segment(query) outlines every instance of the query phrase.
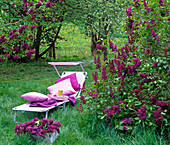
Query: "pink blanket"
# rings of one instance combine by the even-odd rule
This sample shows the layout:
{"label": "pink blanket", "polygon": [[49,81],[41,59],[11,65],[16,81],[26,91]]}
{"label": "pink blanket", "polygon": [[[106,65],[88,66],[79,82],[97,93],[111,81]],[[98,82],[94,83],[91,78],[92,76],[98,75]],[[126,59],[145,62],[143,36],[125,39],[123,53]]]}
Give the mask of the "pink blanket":
{"label": "pink blanket", "polygon": [[[50,100],[42,102],[32,102],[29,107],[46,107],[44,108],[55,106],[57,105],[57,102],[61,102],[61,101],[53,99]],[[71,95],[68,99],[74,106],[76,102],[76,98],[72,96]]]}

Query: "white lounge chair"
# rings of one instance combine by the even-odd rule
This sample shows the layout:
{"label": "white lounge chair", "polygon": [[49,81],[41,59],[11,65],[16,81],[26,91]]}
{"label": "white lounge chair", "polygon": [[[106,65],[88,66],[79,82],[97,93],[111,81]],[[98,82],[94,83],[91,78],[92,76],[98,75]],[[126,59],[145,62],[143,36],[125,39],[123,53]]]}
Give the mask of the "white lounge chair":
{"label": "white lounge chair", "polygon": [[[85,78],[87,78],[87,72],[85,72],[81,64],[83,62],[51,62],[47,63],[53,65],[57,73],[61,78],[71,74],[74,73],[76,73],[77,80],[80,87],[80,90],[76,92],[77,93],[71,96],[73,96],[77,99],[80,98],[81,92],[82,87],[83,89],[83,85],[85,81]],[[48,116],[48,114],[49,110],[50,110],[56,107],[61,106],[65,109],[65,103],[69,102],[69,100],[66,101],[58,102],[56,106],[48,107],[47,108],[41,107],[29,107],[31,103],[31,102],[23,104],[19,106],[12,108],[13,111],[15,111],[14,120],[15,122],[16,120],[17,111],[21,111],[36,112],[45,112],[46,114],[45,113],[45,118],[49,117]],[[79,63],[81,67],[83,71],[84,72],[75,72],[77,71],[72,72],[68,71],[69,72],[65,71],[61,74],[63,75],[60,75],[56,67],[56,65],[78,65]]]}

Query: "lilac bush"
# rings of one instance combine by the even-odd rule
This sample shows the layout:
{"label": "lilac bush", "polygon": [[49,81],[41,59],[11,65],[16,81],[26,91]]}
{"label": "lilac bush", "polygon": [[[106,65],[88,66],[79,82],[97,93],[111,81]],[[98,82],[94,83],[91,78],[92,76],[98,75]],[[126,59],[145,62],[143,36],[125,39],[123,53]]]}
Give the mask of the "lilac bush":
{"label": "lilac bush", "polygon": [[49,120],[45,118],[44,118],[40,120],[37,118],[32,119],[30,122],[22,123],[16,124],[15,128],[14,130],[16,134],[17,132],[17,135],[21,135],[23,133],[28,133],[36,136],[40,136],[44,138],[45,138],[45,135],[43,134],[48,133],[55,132],[55,129],[59,134],[60,132],[59,126],[60,128],[61,126],[60,122],[56,121],[53,121],[53,118],[49,119]]}
{"label": "lilac bush", "polygon": [[[11,59],[16,61],[17,60],[31,59],[34,57],[35,51],[34,49],[36,44],[37,38],[36,34],[39,26],[44,26],[44,30],[47,23],[49,27],[50,22],[53,18],[52,17],[47,20],[46,18],[46,14],[50,15],[51,10],[55,5],[55,3],[51,1],[53,0],[45,1],[40,1],[42,2],[34,1],[30,2],[26,0],[25,0],[18,2],[16,1],[11,4],[9,3],[5,3],[3,8],[6,13],[10,16],[11,13],[15,14],[13,19],[12,17],[11,21],[11,25],[9,22],[9,27],[0,33],[0,61],[3,61]],[[3,25],[7,25],[8,27],[8,24]]]}
{"label": "lilac bush", "polygon": [[133,5],[126,10],[127,15],[126,24],[126,30],[128,34],[128,44],[119,49],[110,39],[108,42],[108,48],[103,50],[104,46],[97,45],[97,48],[102,51],[106,50],[110,48],[114,54],[114,58],[107,59],[103,62],[96,60],[100,60],[100,56],[94,58],[94,68],[96,68],[95,72],[92,73],[93,81],[89,89],[83,88],[87,95],[85,104],[81,104],[84,110],[89,110],[90,115],[97,114],[98,119],[102,119],[109,124],[109,128],[113,128],[126,131],[131,131],[139,125],[146,127],[155,127],[160,130],[162,126],[166,126],[167,130],[169,127],[169,115],[170,105],[168,101],[169,87],[169,73],[170,73],[168,52],[168,35],[167,31],[169,22],[168,18],[169,16],[169,10],[167,2],[160,1],[156,1],[145,2],[147,1],[134,0]]}

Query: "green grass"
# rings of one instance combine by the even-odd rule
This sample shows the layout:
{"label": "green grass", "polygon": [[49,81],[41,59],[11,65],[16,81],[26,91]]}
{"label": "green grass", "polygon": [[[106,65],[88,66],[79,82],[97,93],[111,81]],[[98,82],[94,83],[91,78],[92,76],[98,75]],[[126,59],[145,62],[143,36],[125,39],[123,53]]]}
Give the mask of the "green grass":
{"label": "green grass", "polygon": [[[46,61],[41,60],[37,62],[21,63],[23,64],[7,62],[9,63],[0,63],[0,113],[1,111],[0,120],[0,144],[5,145],[33,145],[35,144],[40,145],[44,145],[47,143],[34,141],[30,136],[26,135],[17,136],[14,132],[14,128],[17,123],[29,121],[35,117],[42,118],[46,117],[44,113],[38,113],[24,112],[18,111],[17,116],[16,122],[13,121],[14,113],[11,109],[14,107],[27,102],[27,101],[20,97],[22,94],[33,91],[38,92],[45,94],[49,94],[48,93],[47,87],[54,84],[55,80],[59,78],[53,67],[53,66],[48,65]],[[167,145],[168,141],[163,139],[161,136],[157,136],[154,131],[149,129],[143,130],[139,128],[133,136],[129,134],[125,134],[114,130],[110,131],[104,122],[97,122],[90,120],[89,116],[85,113],[78,113],[75,107],[80,103],[77,101],[75,106],[73,106],[68,103],[65,110],[61,108],[56,108],[50,111],[48,117],[61,122],[61,132],[57,140],[52,144],[61,145],[85,145],[83,144],[92,145],[155,145]],[[85,60],[81,60],[85,63],[83,65],[88,74],[88,78],[86,81],[87,86],[92,80],[91,72],[93,68],[91,59],[87,59]],[[60,73],[65,70],[74,70],[73,67],[63,66],[64,67],[59,67]],[[75,67],[75,70],[82,70],[78,67]]]}

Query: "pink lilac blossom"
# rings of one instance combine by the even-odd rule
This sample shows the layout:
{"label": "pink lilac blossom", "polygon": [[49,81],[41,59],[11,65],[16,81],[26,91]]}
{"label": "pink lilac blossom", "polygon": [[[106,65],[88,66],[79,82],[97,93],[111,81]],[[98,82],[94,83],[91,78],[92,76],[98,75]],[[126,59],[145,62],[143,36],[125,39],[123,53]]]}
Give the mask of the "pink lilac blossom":
{"label": "pink lilac blossom", "polygon": [[36,25],[32,25],[31,28],[32,31],[35,27],[36,28],[38,27]]}
{"label": "pink lilac blossom", "polygon": [[134,11],[133,12],[130,5],[127,11],[126,9],[126,12],[129,17],[133,15],[132,14]]}
{"label": "pink lilac blossom", "polygon": [[46,18],[46,15],[45,15],[40,18],[42,19]]}
{"label": "pink lilac blossom", "polygon": [[86,102],[85,98],[82,94],[80,97],[80,99],[82,104],[85,104]]}
{"label": "pink lilac blossom", "polygon": [[29,3],[30,6],[34,5],[32,4],[34,3]]}
{"label": "pink lilac blossom", "polygon": [[170,76],[170,70],[168,70],[168,76]]}
{"label": "pink lilac blossom", "polygon": [[96,55],[94,55],[94,64],[96,64],[97,60],[96,59]]}
{"label": "pink lilac blossom", "polygon": [[45,6],[47,8],[51,7],[51,3],[52,2],[48,1]]}
{"label": "pink lilac blossom", "polygon": [[148,74],[142,73],[140,73],[140,77],[145,78],[149,75]]}
{"label": "pink lilac blossom", "polygon": [[138,109],[138,114],[139,112],[138,117],[140,117],[141,120],[148,118],[146,116],[145,110],[145,106],[142,106],[141,109]]}
{"label": "pink lilac blossom", "polygon": [[149,55],[151,50],[148,48],[147,47],[147,52],[146,50],[147,55]]}
{"label": "pink lilac blossom", "polygon": [[161,108],[158,108],[157,111],[152,112],[154,113],[155,121],[157,125],[161,125],[162,124],[162,120],[163,120],[161,112]]}
{"label": "pink lilac blossom", "polygon": [[29,38],[34,37],[34,35],[29,35]]}
{"label": "pink lilac blossom", "polygon": [[35,18],[35,16],[32,16],[31,19],[32,22]]}
{"label": "pink lilac blossom", "polygon": [[109,118],[107,117],[111,117],[115,114],[117,114],[121,111],[119,107],[120,106],[114,105],[110,108],[106,108],[104,109],[104,113],[105,115],[107,112],[107,116],[106,120]]}
{"label": "pink lilac blossom", "polygon": [[94,84],[95,85],[99,84],[98,83],[97,79],[98,81],[98,74],[96,70],[94,74],[92,71],[92,73]]}
{"label": "pink lilac blossom", "polygon": [[114,98],[115,96],[114,95],[114,91],[113,93],[112,87],[109,87],[110,97]]}
{"label": "pink lilac blossom", "polygon": [[83,108],[81,103],[79,104],[80,108],[76,107],[77,111],[79,112],[83,112],[84,109]]}
{"label": "pink lilac blossom", "polygon": [[23,30],[27,28],[28,26],[29,25],[24,25],[20,27],[19,30],[20,35],[21,34]]}
{"label": "pink lilac blossom", "polygon": [[40,7],[41,5],[42,7],[42,3],[38,2],[39,3],[35,5],[35,7],[36,9]]}
{"label": "pink lilac blossom", "polygon": [[127,126],[124,125],[123,128],[123,130],[127,131]]}
{"label": "pink lilac blossom", "polygon": [[0,62],[4,62],[4,60],[1,56],[0,58]]}
{"label": "pink lilac blossom", "polygon": [[129,124],[133,121],[129,118],[124,118],[122,119],[123,123],[120,125],[131,125]]}
{"label": "pink lilac blossom", "polygon": [[114,64],[114,60],[109,60],[108,66],[109,68],[109,72],[113,75],[115,73],[116,73],[115,65]]}
{"label": "pink lilac blossom", "polygon": [[125,102],[121,100],[119,100],[118,104],[119,102],[119,106],[121,104],[125,104]]}
{"label": "pink lilac blossom", "polygon": [[157,101],[158,103],[158,98],[157,100],[156,96],[153,96],[149,98],[152,102],[151,103],[155,105],[156,105]]}
{"label": "pink lilac blossom", "polygon": [[160,7],[161,6],[165,6],[167,5],[163,4],[163,0],[159,0]]}
{"label": "pink lilac blossom", "polygon": [[135,6],[138,6],[136,7],[140,6],[140,0],[134,0],[135,4]]}
{"label": "pink lilac blossom", "polygon": [[167,103],[163,101],[158,101],[160,102],[156,102],[156,106],[159,106],[164,110],[168,108],[168,104]]}
{"label": "pink lilac blossom", "polygon": [[96,61],[96,69],[100,69],[101,66],[100,57],[99,55]]}
{"label": "pink lilac blossom", "polygon": [[107,67],[103,66],[102,71],[102,79],[105,80],[108,78],[107,74],[108,74],[106,70],[106,68]]}
{"label": "pink lilac blossom", "polygon": [[36,23],[41,20],[37,19],[35,21]]}
{"label": "pink lilac blossom", "polygon": [[14,51],[19,51],[19,47],[17,46],[15,46],[13,50]]}
{"label": "pink lilac blossom", "polygon": [[115,50],[113,42],[109,39],[109,48],[113,49],[111,50],[114,51]]}
{"label": "pink lilac blossom", "polygon": [[157,66],[159,62],[155,62],[152,67],[153,68],[157,67]]}
{"label": "pink lilac blossom", "polygon": [[14,55],[13,58],[14,59],[19,59],[19,56]]}
{"label": "pink lilac blossom", "polygon": [[[44,133],[51,132],[55,132],[53,131],[57,130],[59,134],[60,132],[59,126],[60,128],[61,126],[60,122],[57,121],[53,122],[53,119],[50,119],[48,122],[48,119],[44,118],[39,121],[38,118],[36,118],[34,119],[29,122],[23,123],[19,123],[19,126],[18,124],[16,125],[14,131],[18,134],[16,135],[21,135],[24,131],[24,133],[27,132],[37,136],[38,135],[44,137],[45,137],[44,134]],[[37,120],[40,124],[38,127]],[[45,128],[47,129],[44,129]]]}
{"label": "pink lilac blossom", "polygon": [[153,39],[159,41],[158,37],[159,37],[155,32],[153,29],[152,32],[151,32],[153,37],[155,38]]}

